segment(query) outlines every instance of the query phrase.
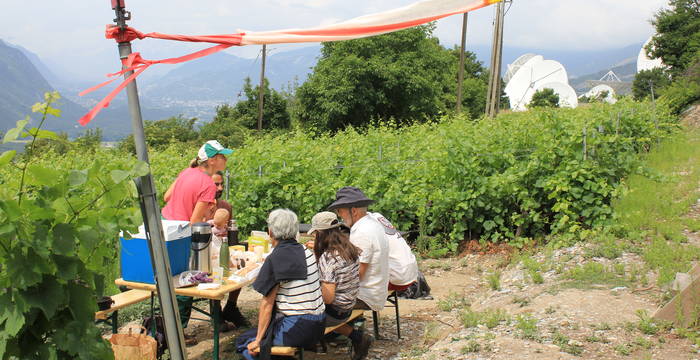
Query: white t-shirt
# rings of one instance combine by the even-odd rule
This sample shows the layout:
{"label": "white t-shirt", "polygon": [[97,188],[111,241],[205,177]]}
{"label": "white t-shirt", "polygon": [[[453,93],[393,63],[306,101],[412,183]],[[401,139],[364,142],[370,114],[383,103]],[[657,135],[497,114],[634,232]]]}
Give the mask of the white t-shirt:
{"label": "white t-shirt", "polygon": [[388,295],[389,271],[389,249],[388,244],[384,236],[383,226],[370,216],[366,215],[353,224],[350,234],[350,241],[356,246],[362,250],[359,259],[360,263],[368,264],[364,277],[360,281],[360,288],[358,299],[363,300],[373,311],[382,311]]}
{"label": "white t-shirt", "polygon": [[392,285],[407,285],[416,281],[418,276],[418,268],[416,259],[410,247],[402,236],[388,220],[381,213],[367,213],[380,223],[383,227],[385,237],[389,246],[389,280]]}

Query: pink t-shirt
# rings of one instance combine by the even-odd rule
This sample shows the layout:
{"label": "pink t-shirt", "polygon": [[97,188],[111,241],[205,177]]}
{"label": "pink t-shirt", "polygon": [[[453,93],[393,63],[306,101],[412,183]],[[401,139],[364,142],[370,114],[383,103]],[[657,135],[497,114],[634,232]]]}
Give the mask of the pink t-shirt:
{"label": "pink t-shirt", "polygon": [[211,177],[198,168],[187,168],[178,175],[170,200],[162,210],[162,216],[169,220],[190,221],[194,209],[197,202],[215,203],[216,187]]}

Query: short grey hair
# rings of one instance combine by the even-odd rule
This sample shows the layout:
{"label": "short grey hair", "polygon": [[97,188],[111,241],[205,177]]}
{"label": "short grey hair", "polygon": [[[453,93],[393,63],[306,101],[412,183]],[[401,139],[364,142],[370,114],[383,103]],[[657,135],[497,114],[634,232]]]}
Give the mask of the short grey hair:
{"label": "short grey hair", "polygon": [[268,227],[273,237],[277,240],[292,239],[296,239],[299,232],[299,224],[297,216],[294,212],[288,209],[274,209],[269,215],[267,221]]}

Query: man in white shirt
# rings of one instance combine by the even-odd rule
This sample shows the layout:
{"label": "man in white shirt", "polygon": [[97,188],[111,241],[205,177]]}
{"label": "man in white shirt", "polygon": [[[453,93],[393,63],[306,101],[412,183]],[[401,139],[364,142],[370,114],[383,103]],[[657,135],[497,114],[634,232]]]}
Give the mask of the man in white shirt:
{"label": "man in white shirt", "polygon": [[389,248],[389,288],[393,290],[403,290],[416,281],[418,277],[418,268],[416,258],[407,242],[393,224],[380,213],[370,212],[368,214],[383,226],[384,236],[387,241]]}
{"label": "man in white shirt", "polygon": [[[335,211],[347,226],[351,228],[350,237],[350,242],[361,249],[360,258],[360,289],[355,308],[379,311],[383,309],[388,294],[389,274],[389,245],[384,236],[384,227],[368,214],[367,206],[375,202],[367,197],[356,187],[344,187],[336,192],[336,200],[329,206],[327,210]],[[346,324],[336,330],[351,337],[356,355],[352,358],[356,360],[363,359],[367,354],[372,341],[372,337],[360,330],[355,330],[350,326]]]}

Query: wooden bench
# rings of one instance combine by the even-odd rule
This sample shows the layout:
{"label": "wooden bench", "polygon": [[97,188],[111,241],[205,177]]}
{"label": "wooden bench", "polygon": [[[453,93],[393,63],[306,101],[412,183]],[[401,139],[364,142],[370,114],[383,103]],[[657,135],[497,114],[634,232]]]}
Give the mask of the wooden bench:
{"label": "wooden bench", "polygon": [[97,323],[102,322],[106,323],[112,326],[112,332],[117,334],[118,328],[118,310],[145,300],[151,298],[152,294],[150,291],[133,289],[111,296],[115,303],[108,309],[95,312],[95,320]]}
{"label": "wooden bench", "polygon": [[[281,356],[294,357],[299,356],[299,360],[303,360],[304,349],[302,348],[283,346],[275,346],[271,348],[271,355],[276,356]],[[334,331],[338,328],[347,323],[363,315],[364,310],[357,309],[352,311],[351,315],[348,318],[344,323],[329,327],[326,327],[324,331],[324,336]],[[322,341],[322,345],[325,351],[327,346]]]}

